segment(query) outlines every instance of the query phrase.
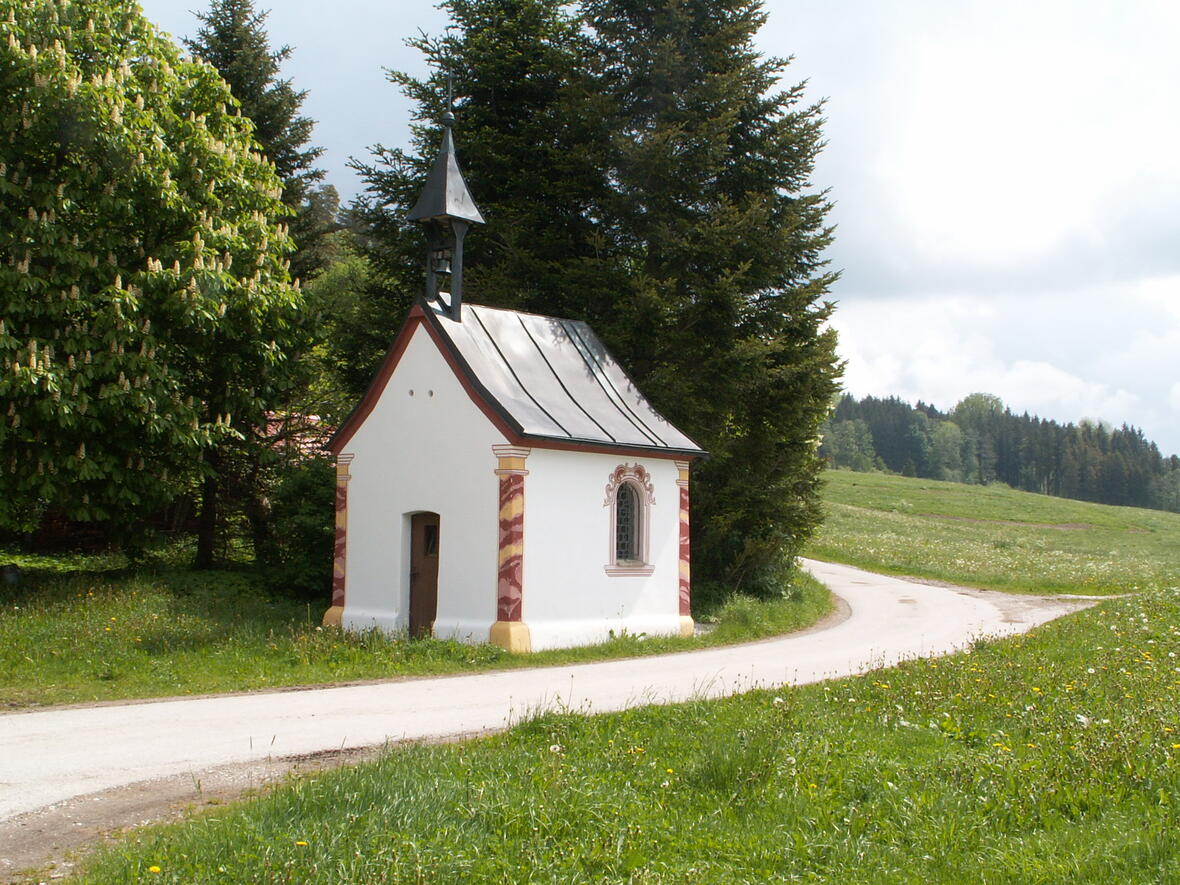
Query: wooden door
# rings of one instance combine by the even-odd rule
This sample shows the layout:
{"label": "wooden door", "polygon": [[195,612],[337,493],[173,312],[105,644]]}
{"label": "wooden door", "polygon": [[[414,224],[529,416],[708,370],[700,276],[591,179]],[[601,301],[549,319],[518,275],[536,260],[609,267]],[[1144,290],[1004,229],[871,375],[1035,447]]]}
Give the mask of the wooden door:
{"label": "wooden door", "polygon": [[434,513],[420,513],[412,516],[411,529],[411,559],[409,615],[409,632],[412,639],[432,636],[432,630],[437,611],[439,538],[440,516]]}

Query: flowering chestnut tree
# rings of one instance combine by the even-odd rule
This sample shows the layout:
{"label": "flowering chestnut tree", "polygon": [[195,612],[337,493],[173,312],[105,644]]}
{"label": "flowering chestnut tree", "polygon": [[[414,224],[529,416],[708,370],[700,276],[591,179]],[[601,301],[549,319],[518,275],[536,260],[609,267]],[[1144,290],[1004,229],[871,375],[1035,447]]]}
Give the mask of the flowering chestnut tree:
{"label": "flowering chestnut tree", "polygon": [[285,387],[286,355],[300,338],[300,292],[290,283],[285,256],[290,247],[279,180],[252,137],[252,129],[214,67],[188,59],[144,18],[134,0],[0,0],[0,526],[28,528],[47,507],[77,520],[115,520],[165,501],[212,463],[217,449],[250,432]]}

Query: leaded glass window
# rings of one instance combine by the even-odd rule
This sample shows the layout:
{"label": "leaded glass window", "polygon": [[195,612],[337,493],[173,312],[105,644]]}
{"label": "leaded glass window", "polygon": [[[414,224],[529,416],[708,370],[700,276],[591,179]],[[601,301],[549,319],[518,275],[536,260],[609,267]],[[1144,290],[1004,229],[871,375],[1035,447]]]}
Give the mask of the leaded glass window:
{"label": "leaded glass window", "polygon": [[617,488],[615,521],[616,531],[616,561],[634,561],[639,559],[639,510],[636,492],[629,483],[624,482]]}

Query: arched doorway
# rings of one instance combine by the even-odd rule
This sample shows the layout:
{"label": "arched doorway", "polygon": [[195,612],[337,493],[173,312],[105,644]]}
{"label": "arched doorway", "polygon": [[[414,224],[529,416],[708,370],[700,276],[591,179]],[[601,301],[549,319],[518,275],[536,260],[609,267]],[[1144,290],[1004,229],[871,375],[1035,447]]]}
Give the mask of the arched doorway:
{"label": "arched doorway", "polygon": [[411,554],[409,616],[409,634],[411,638],[431,637],[437,612],[440,517],[435,513],[418,513],[411,516]]}

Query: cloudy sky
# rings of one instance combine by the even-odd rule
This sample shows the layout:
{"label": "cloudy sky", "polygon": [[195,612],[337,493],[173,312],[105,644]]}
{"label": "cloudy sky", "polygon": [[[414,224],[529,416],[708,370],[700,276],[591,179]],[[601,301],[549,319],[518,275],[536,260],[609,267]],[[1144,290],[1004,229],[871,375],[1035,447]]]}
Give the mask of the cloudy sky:
{"label": "cloudy sky", "polygon": [[[850,392],[926,400],[946,410],[974,390],[994,393],[1012,408],[1067,422],[1089,417],[1137,425],[1168,454],[1180,452],[1180,51],[1180,3],[1161,0],[767,0],[769,20],[759,39],[766,54],[795,56],[788,77],[808,81],[812,99],[826,99],[828,145],[816,169],[815,185],[830,188],[839,235],[829,257],[844,275],[832,292]],[[268,9],[271,42],[296,48],[284,73],[309,94],[304,111],[319,122],[314,140],[328,149],[321,163],[346,199],[360,186],[345,162],[374,143],[404,144],[411,109],[384,79],[382,67],[422,72],[422,60],[402,42],[420,30],[438,34],[446,23],[441,13],[421,0],[255,0]],[[195,31],[196,0],[140,0],[148,17],[179,38]]]}

